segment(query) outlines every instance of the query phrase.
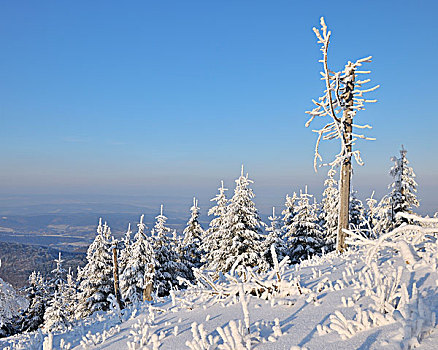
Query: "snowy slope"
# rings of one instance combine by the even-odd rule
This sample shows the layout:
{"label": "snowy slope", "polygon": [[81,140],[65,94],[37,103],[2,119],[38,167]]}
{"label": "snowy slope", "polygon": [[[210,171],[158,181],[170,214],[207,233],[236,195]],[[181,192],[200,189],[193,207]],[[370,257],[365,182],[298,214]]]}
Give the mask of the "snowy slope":
{"label": "snowy slope", "polygon": [[[296,349],[300,348],[317,349],[394,349],[414,347],[418,341],[420,349],[438,349],[438,331],[434,315],[438,312],[437,269],[438,245],[433,237],[425,238],[418,244],[414,234],[405,239],[409,246],[416,248],[414,253],[416,261],[407,264],[406,251],[389,248],[382,243],[376,248],[375,243],[365,244],[360,248],[352,248],[341,256],[334,253],[308,260],[282,271],[282,284],[277,283],[275,274],[257,280],[253,279],[242,285],[238,279],[235,283],[231,279],[215,284],[216,291],[211,288],[195,288],[177,292],[172,296],[150,304],[140,304],[127,310],[96,314],[76,324],[74,328],[62,334],[53,334],[53,349],[154,349],[154,342],[157,349],[189,349],[185,342],[193,341],[192,323],[202,324],[207,335],[211,335],[212,346],[192,347],[198,349],[233,349],[230,343],[241,340],[243,345],[239,348],[236,343],[234,349],[245,349],[249,344],[256,349]],[[49,336],[40,332],[16,336],[0,340],[0,348],[11,349],[41,349],[44,337],[49,350]],[[248,301],[247,314],[239,292],[242,286],[248,291],[258,283],[279,286],[280,291],[268,295],[269,300],[250,295],[243,299]],[[226,332],[232,320],[240,321],[242,326],[239,334],[231,334],[227,345],[217,331],[224,331],[223,336],[227,339]],[[247,335],[245,323],[249,321],[251,334]],[[146,348],[140,346],[142,338],[148,344]],[[388,242],[397,243],[397,237],[392,237]]]}

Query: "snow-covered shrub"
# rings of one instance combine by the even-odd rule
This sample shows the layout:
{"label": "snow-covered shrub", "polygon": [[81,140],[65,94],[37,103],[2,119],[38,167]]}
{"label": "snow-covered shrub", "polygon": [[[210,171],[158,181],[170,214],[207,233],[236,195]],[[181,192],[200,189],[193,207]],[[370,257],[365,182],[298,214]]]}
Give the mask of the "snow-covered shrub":
{"label": "snow-covered shrub", "polygon": [[436,315],[426,303],[422,297],[416,293],[415,283],[411,299],[401,313],[402,319],[400,319],[401,325],[400,333],[402,336],[401,345],[402,349],[410,349],[418,346],[421,341],[429,335],[436,326]]}
{"label": "snow-covered shrub", "polygon": [[142,320],[144,321],[139,321],[132,326],[131,335],[130,339],[127,343],[128,349],[131,350],[141,349],[146,350],[158,350],[161,344],[161,341],[165,338],[166,334],[164,332],[160,332],[160,334],[156,334],[153,330],[152,327],[146,319]]}
{"label": "snow-covered shrub", "polygon": [[193,269],[198,282],[197,286],[193,288],[189,288],[188,292],[200,292],[214,295],[219,299],[237,295],[241,293],[242,287],[244,293],[253,295],[263,299],[270,299],[274,297],[285,297],[293,295],[298,295],[309,292],[306,288],[301,288],[298,277],[290,277],[288,281],[283,277],[284,271],[288,264],[289,259],[286,256],[279,264],[276,258],[275,254],[273,254],[274,260],[274,269],[266,273],[259,273],[252,268],[241,269],[239,273],[219,275],[222,277],[214,281],[208,274],[208,272],[197,269]]}
{"label": "snow-covered shrub", "polygon": [[228,325],[216,329],[222,339],[223,343],[218,345],[218,349],[223,350],[250,350],[252,342],[256,339],[252,339],[251,335],[246,332],[245,328],[240,320],[236,323],[237,321],[231,320]]}
{"label": "snow-covered shrub", "polygon": [[[357,231],[347,231],[349,237],[347,241],[351,244],[364,248],[366,265],[351,282],[358,291],[364,291],[366,297],[370,298],[371,302],[356,308],[356,315],[351,319],[347,319],[339,310],[330,316],[330,328],[338,333],[343,339],[352,337],[355,333],[374,327],[396,322],[400,323],[399,335],[391,339],[405,349],[417,346],[421,340],[429,334],[436,324],[435,314],[430,306],[426,308],[423,297],[418,294],[415,282],[410,287],[412,291],[410,296],[408,292],[408,284],[413,278],[406,278],[413,275],[411,271],[421,267],[436,268],[438,247],[436,236],[438,232],[438,220],[427,218],[401,212],[396,217],[404,217],[408,220],[415,221],[418,225],[404,224],[389,232],[381,234],[377,239],[371,239]],[[395,267],[391,260],[385,267],[379,257],[392,251],[399,252],[402,261]],[[322,335],[329,330],[324,326],[320,325],[317,332]],[[403,280],[410,281],[406,284]]]}
{"label": "snow-covered shrub", "polygon": [[220,337],[214,337],[208,334],[205,329],[203,324],[198,325],[196,322],[192,322],[191,328],[193,339],[190,341],[186,341],[186,345],[192,350],[213,350],[217,349],[218,342]]}
{"label": "snow-covered shrub", "polygon": [[113,327],[112,327],[107,330],[105,329],[101,332],[97,332],[93,333],[90,331],[81,338],[83,339],[79,342],[83,348],[87,348],[89,346],[94,346],[105,343],[106,340],[111,337],[120,332],[120,327],[121,326],[117,325]]}
{"label": "snow-covered shrub", "polygon": [[416,251],[414,245],[424,239],[425,235],[438,232],[436,228],[426,228],[416,225],[404,225],[381,235],[376,239],[369,238],[357,231],[345,230],[348,235],[346,242],[351,245],[367,247],[367,262],[368,264],[377,256],[378,252],[384,248],[392,248],[399,252],[406,264],[412,265],[416,263],[419,259]]}

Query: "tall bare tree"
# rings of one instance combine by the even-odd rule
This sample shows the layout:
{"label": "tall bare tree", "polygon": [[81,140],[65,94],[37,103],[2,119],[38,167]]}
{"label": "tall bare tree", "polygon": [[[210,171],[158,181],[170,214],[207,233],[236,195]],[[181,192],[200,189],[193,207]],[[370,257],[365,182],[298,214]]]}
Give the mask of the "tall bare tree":
{"label": "tall bare tree", "polygon": [[323,17],[320,18],[321,30],[313,28],[315,34],[321,47],[323,58],[319,61],[323,64],[322,79],[325,83],[324,94],[316,100],[312,100],[316,107],[311,111],[305,112],[311,116],[306,124],[307,128],[316,117],[329,117],[330,121],[323,127],[313,131],[318,134],[315,148],[314,167],[316,172],[318,160],[322,162],[322,158],[319,152],[320,140],[340,139],[340,151],[332,162],[327,163],[332,167],[341,166],[339,189],[340,202],[338,223],[337,242],[337,250],[341,252],[345,249],[345,235],[342,229],[348,229],[349,221],[350,182],[352,169],[351,159],[353,156],[359,165],[363,164],[359,150],[352,150],[356,140],[361,139],[374,140],[356,131],[356,129],[371,129],[370,125],[354,125],[353,120],[357,112],[365,109],[365,102],[376,102],[376,100],[368,100],[363,97],[364,93],[373,91],[379,87],[378,85],[368,89],[361,89],[364,84],[368,83],[371,79],[357,80],[357,74],[369,74],[371,72],[358,70],[362,63],[371,62],[371,56],[360,59],[353,63],[348,61],[343,70],[336,72],[329,69],[328,64],[328,50],[331,34],[328,30]]}

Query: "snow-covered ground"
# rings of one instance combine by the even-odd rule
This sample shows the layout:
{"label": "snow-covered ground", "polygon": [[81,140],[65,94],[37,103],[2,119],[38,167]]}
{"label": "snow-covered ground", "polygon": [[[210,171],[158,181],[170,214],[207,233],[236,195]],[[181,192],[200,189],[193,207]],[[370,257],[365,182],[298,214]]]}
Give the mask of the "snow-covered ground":
{"label": "snow-covered ground", "polygon": [[[207,275],[198,273],[205,287],[198,285],[149,304],[143,303],[122,311],[113,310],[106,313],[99,313],[79,322],[66,332],[53,334],[53,349],[197,349],[305,349],[396,349],[414,347],[422,349],[438,349],[438,330],[436,326],[435,314],[438,310],[437,270],[438,246],[436,239],[424,231],[391,235],[378,241],[364,240],[361,246],[352,248],[342,255],[333,253],[307,260],[298,265],[286,268],[280,266],[278,275],[274,272],[264,276],[247,274],[245,284],[242,279],[229,276],[209,286]],[[0,340],[0,347],[4,349],[41,349],[45,340],[44,349],[50,349],[50,340],[52,336],[39,331]],[[407,249],[401,248],[400,241],[407,242]],[[420,234],[424,239],[418,240]]]}

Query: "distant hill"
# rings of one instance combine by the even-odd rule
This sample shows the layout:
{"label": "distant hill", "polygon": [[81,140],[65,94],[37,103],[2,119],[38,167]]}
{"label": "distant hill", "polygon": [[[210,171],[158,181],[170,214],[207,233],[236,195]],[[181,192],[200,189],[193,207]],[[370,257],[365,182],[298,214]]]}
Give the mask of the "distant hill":
{"label": "distant hill", "polygon": [[[49,275],[56,265],[54,259],[58,259],[59,250],[42,246],[5,242],[0,242],[0,258],[2,263],[0,269],[0,277],[11,284],[16,288],[20,288],[26,285],[31,271],[39,271],[45,276]],[[62,259],[66,261],[62,264],[67,271],[70,266],[76,272],[77,266],[84,266],[86,261],[86,253],[62,252]]]}

